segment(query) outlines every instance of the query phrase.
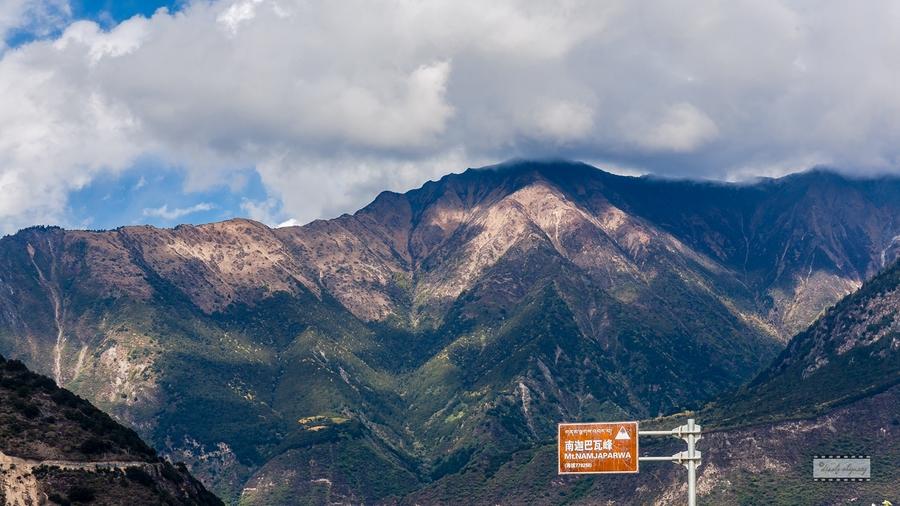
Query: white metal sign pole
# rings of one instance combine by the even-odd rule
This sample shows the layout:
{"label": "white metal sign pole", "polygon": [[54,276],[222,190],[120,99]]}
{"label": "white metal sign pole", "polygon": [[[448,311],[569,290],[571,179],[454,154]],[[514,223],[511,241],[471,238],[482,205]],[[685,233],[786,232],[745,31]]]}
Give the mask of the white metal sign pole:
{"label": "white metal sign pole", "polygon": [[694,419],[689,419],[686,427],[688,430],[685,439],[688,445],[688,461],[686,465],[688,472],[688,506],[696,506],[696,469],[700,462],[700,453],[695,451],[695,446],[696,440],[700,439],[700,426],[695,426]]}
{"label": "white metal sign pole", "polygon": [[683,451],[671,456],[653,456],[639,457],[639,461],[668,461],[684,465],[688,472],[688,506],[696,506],[696,470],[701,464],[701,452],[696,450],[695,445],[697,441],[701,439],[701,426],[696,424],[694,419],[688,419],[687,424],[671,430],[655,431],[639,431],[640,436],[673,436],[685,440],[688,446],[687,451]]}

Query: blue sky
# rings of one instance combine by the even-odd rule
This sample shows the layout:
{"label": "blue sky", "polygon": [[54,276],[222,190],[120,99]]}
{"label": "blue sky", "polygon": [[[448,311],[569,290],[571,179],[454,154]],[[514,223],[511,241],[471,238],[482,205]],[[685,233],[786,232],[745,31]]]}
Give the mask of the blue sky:
{"label": "blue sky", "polygon": [[92,229],[108,229],[124,225],[149,224],[166,228],[181,223],[203,223],[219,221],[248,214],[241,204],[265,202],[267,194],[257,173],[251,169],[234,173],[233,184],[213,185],[202,190],[185,191],[184,172],[168,167],[158,162],[144,160],[136,163],[134,167],[121,174],[101,176],[95,179],[88,185],[70,194],[68,214],[76,227]]}
{"label": "blue sky", "polygon": [[150,0],[72,0],[66,4],[70,13],[63,26],[55,26],[45,34],[46,26],[27,24],[12,29],[5,36],[6,43],[12,47],[20,46],[39,38],[58,35],[68,22],[75,20],[92,20],[105,28],[109,28],[136,15],[149,17],[159,8],[164,7],[173,12],[177,11],[186,4],[181,0],[162,1]]}
{"label": "blue sky", "polygon": [[73,12],[75,18],[94,19],[105,23],[122,21],[136,15],[151,16],[158,8],[165,7],[173,11],[177,10],[185,3],[180,0],[161,1],[151,0],[76,0],[71,3]]}
{"label": "blue sky", "polygon": [[900,3],[890,0],[864,2],[664,0],[649,8],[631,0],[548,2],[541,0],[428,0],[216,0],[168,1],[2,0],[0,10],[0,235],[38,223],[97,229],[143,222],[163,226],[245,216],[274,225],[290,220],[302,223],[358,210],[383,190],[405,191],[448,173],[516,158],[563,158],[580,160],[620,173],[728,180],[781,175],[823,164],[853,174],[897,172],[900,167],[900,39],[895,35]]}

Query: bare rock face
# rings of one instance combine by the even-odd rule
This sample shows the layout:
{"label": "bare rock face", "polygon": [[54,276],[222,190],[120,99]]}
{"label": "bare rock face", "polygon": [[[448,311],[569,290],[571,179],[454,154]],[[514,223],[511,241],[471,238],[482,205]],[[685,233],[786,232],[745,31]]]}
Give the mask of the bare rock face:
{"label": "bare rock face", "polygon": [[122,243],[129,245],[147,268],[186,294],[196,306],[209,313],[219,311],[235,303],[250,303],[278,292],[295,293],[299,285],[318,293],[318,285],[306,276],[300,266],[271,229],[259,223],[247,220],[232,220],[227,222],[198,226],[181,226],[173,230],[162,230],[149,227],[126,227],[117,232]]}
{"label": "bare rock face", "polygon": [[359,318],[366,320],[382,320],[397,311],[396,301],[387,293],[395,277],[407,272],[392,241],[381,231],[349,218],[339,218],[329,222],[314,222],[301,229],[277,230],[278,235],[313,279]]}
{"label": "bare rock face", "polygon": [[897,255],[898,180],[855,181],[822,171],[744,186],[691,183],[615,177],[577,164],[523,164],[452,175],[404,195],[385,193],[357,214],[277,232],[314,270],[309,277],[317,279],[359,318],[372,321],[403,313],[416,321],[422,312],[440,320],[444,308],[479,279],[516,241],[535,239],[551,243],[555,252],[607,287],[620,284],[619,276],[645,284],[656,275],[656,268],[701,271],[690,276],[694,279],[728,277],[728,283],[743,285],[727,295],[743,318],[753,320],[783,341],[813,321],[821,311],[857,287]]}
{"label": "bare rock face", "polygon": [[[57,264],[60,276],[78,276],[81,287],[96,297],[148,300],[155,294],[147,273],[173,286],[208,314],[236,304],[249,304],[278,292],[296,293],[300,287],[320,297],[325,291],[366,322],[401,316],[414,324],[422,312],[439,321],[449,304],[473,285],[518,241],[548,241],[554,252],[609,289],[625,280],[647,285],[661,269],[691,270],[691,281],[701,285],[721,276],[743,287],[743,294],[725,293],[731,303],[767,322],[782,340],[808,325],[819,313],[885,265],[897,254],[897,181],[855,181],[820,172],[744,186],[676,182],[616,177],[579,164],[525,163],[450,176],[403,195],[384,193],[357,214],[275,231],[247,219],[165,230],[148,227],[128,227],[109,232],[58,231],[30,246],[48,269]],[[717,286],[702,289],[723,292]]]}

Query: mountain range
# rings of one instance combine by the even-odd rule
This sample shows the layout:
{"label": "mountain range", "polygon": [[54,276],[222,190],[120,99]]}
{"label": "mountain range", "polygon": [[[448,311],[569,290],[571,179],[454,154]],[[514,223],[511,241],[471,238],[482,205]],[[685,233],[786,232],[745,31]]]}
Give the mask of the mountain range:
{"label": "mountain range", "polygon": [[[741,184],[616,176],[581,163],[520,161],[453,174],[403,194],[385,192],[355,214],[277,230],[245,219],[168,229],[139,226],[106,231],[74,231],[38,226],[0,239],[0,353],[19,359],[85,398],[135,430],[164,455],[181,462],[228,503],[253,504],[308,502],[395,502],[443,487],[464,495],[508,471],[510,460],[538,451],[553,436],[558,421],[654,417],[701,406],[753,380],[749,396],[731,401],[755,415],[781,419],[783,395],[805,360],[819,361],[814,372],[835,367],[846,335],[790,338],[815,332],[822,313],[900,256],[900,178],[850,179],[824,169]],[[789,403],[802,411],[821,385]]]}

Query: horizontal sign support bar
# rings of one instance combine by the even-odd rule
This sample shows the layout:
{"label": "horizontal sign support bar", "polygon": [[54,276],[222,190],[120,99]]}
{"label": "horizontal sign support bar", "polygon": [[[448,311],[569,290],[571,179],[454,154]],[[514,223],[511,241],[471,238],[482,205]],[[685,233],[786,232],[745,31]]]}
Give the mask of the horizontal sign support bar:
{"label": "horizontal sign support bar", "polygon": [[671,436],[682,437],[688,435],[701,435],[701,429],[699,425],[696,425],[691,428],[685,425],[669,430],[640,430],[638,435],[647,436]]}
{"label": "horizontal sign support bar", "polygon": [[645,436],[643,435],[652,436],[668,436],[673,435],[673,430],[662,431],[640,430],[638,435]]}
{"label": "horizontal sign support bar", "polygon": [[702,458],[702,453],[695,450],[692,455],[688,452],[680,452],[671,456],[639,456],[639,461],[669,461],[681,464],[691,461],[701,462]]}

